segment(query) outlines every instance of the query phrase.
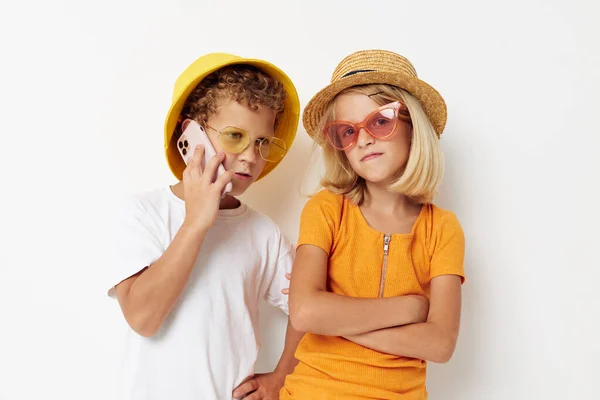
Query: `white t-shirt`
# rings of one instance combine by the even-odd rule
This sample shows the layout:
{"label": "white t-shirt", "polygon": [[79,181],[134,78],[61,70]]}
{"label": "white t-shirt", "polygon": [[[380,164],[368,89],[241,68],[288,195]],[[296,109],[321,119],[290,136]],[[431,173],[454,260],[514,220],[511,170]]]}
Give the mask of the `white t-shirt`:
{"label": "white t-shirt", "polygon": [[[231,399],[232,390],[253,374],[260,345],[258,326],[259,302],[264,300],[288,313],[287,298],[280,291],[290,285],[284,274],[291,271],[294,253],[294,248],[271,219],[243,205],[233,210],[220,210],[215,225],[208,231],[187,284],[178,301],[156,334],[148,339],[139,335],[126,325],[124,349],[120,378],[122,398],[128,400],[210,400]],[[120,213],[115,231],[112,260],[109,270],[109,295],[114,298],[114,286],[153,263],[164,253],[183,222],[185,211],[184,201],[175,196],[169,187],[135,196],[127,201]]]}

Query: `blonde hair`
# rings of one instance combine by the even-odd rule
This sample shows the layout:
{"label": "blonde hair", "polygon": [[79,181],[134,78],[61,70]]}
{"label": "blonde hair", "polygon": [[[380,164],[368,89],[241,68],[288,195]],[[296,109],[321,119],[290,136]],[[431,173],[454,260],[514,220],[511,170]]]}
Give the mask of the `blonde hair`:
{"label": "blonde hair", "polygon": [[419,101],[406,91],[394,86],[382,84],[374,84],[351,87],[341,92],[329,104],[321,120],[320,128],[314,138],[316,142],[322,146],[325,163],[325,173],[319,185],[335,194],[342,194],[354,203],[360,205],[365,200],[366,182],[352,168],[344,152],[334,148],[327,142],[323,129],[327,124],[335,119],[335,104],[337,97],[349,93],[360,93],[368,96],[381,106],[395,101],[399,101],[405,105],[408,110],[408,115],[399,115],[403,120],[408,117],[412,126],[412,133],[411,144],[408,161],[397,179],[389,185],[388,190],[403,194],[413,201],[422,204],[431,203],[438,187],[442,180],[444,169],[444,161],[438,137],[429,119],[425,113]]}

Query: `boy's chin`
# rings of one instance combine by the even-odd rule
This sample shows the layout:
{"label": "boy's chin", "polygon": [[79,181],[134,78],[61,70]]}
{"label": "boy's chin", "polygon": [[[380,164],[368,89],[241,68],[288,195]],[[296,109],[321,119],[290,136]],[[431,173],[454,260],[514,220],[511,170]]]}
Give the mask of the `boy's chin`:
{"label": "boy's chin", "polygon": [[245,191],[246,190],[233,190],[229,192],[226,194],[232,197],[237,197],[242,195]]}
{"label": "boy's chin", "polygon": [[247,191],[252,182],[248,184],[242,184],[234,182],[232,188],[232,189],[228,194],[231,196],[236,197],[241,195]]}

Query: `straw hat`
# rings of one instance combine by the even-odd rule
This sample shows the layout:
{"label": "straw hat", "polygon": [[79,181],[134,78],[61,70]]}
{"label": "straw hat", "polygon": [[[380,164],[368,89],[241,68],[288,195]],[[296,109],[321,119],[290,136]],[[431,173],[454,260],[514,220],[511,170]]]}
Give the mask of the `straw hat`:
{"label": "straw hat", "polygon": [[[293,142],[297,129],[300,107],[298,95],[295,87],[290,78],[282,71],[272,64],[264,60],[243,58],[235,55],[223,53],[210,53],[199,58],[186,68],[176,80],[173,93],[172,103],[165,119],[164,132],[164,150],[169,167],[177,179],[181,180],[183,172],[186,167],[185,163],[178,151],[176,145],[172,139],[179,118],[184,105],[189,95],[206,76],[226,66],[237,64],[250,65],[259,69],[282,83],[287,95],[284,101],[284,110],[279,119],[275,132],[275,136],[285,141],[288,152]],[[276,162],[267,162],[257,180],[258,181],[269,173],[279,164],[280,160]]]}
{"label": "straw hat", "polygon": [[306,106],[303,113],[303,124],[308,133],[312,138],[318,132],[321,120],[327,106],[339,93],[348,88],[359,85],[376,84],[386,84],[395,86],[405,90],[419,100],[439,137],[442,133],[446,123],[447,111],[445,102],[439,93],[432,87],[418,78],[415,68],[408,59],[391,51],[379,50],[364,50],[353,53],[342,60],[333,72],[330,84],[315,95]]}

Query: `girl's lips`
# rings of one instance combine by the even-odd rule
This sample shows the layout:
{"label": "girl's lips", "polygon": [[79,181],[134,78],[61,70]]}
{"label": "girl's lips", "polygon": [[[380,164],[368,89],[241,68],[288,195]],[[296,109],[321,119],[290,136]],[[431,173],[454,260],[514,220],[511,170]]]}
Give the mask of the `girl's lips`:
{"label": "girl's lips", "polygon": [[362,158],[361,161],[368,161],[376,158],[382,155],[382,153],[371,153]]}

